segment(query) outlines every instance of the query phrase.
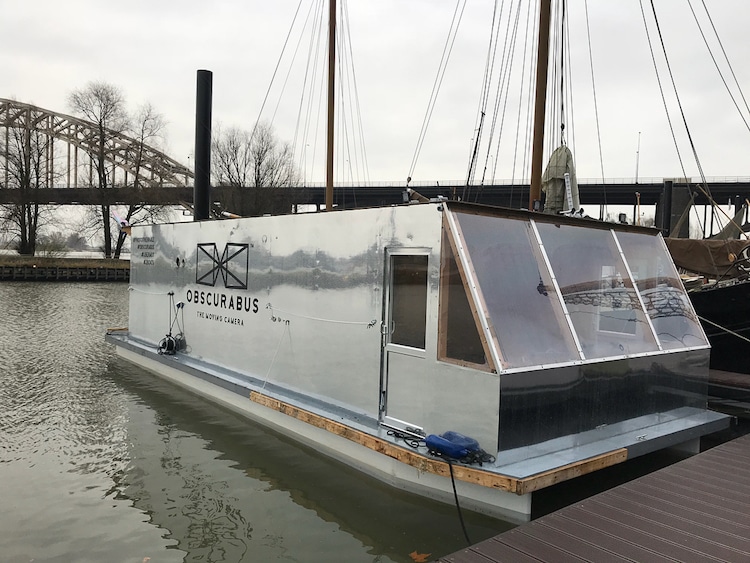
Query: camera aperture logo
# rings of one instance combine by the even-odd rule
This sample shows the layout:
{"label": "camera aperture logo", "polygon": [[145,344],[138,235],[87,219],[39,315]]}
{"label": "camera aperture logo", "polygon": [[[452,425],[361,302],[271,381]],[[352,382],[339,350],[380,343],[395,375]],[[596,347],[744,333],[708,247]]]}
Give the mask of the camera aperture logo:
{"label": "camera aperture logo", "polygon": [[198,243],[197,251],[196,283],[214,287],[220,277],[225,288],[246,290],[248,283],[248,244],[228,243],[224,245],[223,253],[219,255],[216,243]]}
{"label": "camera aperture logo", "polygon": [[[227,243],[220,255],[216,243],[198,243],[197,250],[196,283],[205,286],[215,287],[222,284],[227,289],[247,290],[249,266],[248,249],[250,244]],[[197,317],[202,320],[222,322],[233,325],[244,326],[243,312],[257,314],[259,310],[259,298],[241,294],[229,294],[221,291],[189,289],[186,296],[188,302],[198,306],[211,307],[214,313],[201,309],[196,310]]]}

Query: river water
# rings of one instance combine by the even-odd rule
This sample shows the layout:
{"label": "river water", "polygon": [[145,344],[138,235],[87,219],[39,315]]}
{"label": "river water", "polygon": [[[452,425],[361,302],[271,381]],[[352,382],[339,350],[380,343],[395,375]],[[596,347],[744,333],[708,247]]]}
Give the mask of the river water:
{"label": "river water", "polygon": [[[0,559],[3,563],[52,562],[122,563],[280,561],[319,562],[377,562],[430,560],[467,546],[456,509],[395,490],[155,377],[118,358],[104,339],[106,328],[127,326],[128,288],[123,284],[0,283]],[[470,541],[478,542],[512,527],[509,523],[463,512]]]}

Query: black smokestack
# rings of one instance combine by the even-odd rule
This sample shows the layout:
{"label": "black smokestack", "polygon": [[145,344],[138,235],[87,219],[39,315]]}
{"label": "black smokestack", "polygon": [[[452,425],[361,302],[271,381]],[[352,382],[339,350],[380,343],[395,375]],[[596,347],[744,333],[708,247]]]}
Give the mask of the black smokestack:
{"label": "black smokestack", "polygon": [[210,203],[210,171],[211,149],[211,122],[212,100],[212,72],[207,70],[197,70],[197,79],[195,146],[194,195],[194,221],[209,219]]}

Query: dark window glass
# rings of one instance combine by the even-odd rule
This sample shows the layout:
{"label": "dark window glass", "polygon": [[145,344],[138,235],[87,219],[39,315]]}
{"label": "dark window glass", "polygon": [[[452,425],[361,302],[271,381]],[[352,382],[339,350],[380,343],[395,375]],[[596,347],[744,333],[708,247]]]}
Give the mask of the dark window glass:
{"label": "dark window glass", "polygon": [[391,318],[392,324],[391,343],[422,349],[425,349],[425,335],[427,292],[427,275],[428,255],[394,255],[391,259]]}
{"label": "dark window glass", "polygon": [[475,320],[447,234],[443,238],[442,250],[443,249],[441,269],[441,324],[439,334],[441,340],[439,348],[440,357],[475,364],[483,365],[487,363],[484,351]]}

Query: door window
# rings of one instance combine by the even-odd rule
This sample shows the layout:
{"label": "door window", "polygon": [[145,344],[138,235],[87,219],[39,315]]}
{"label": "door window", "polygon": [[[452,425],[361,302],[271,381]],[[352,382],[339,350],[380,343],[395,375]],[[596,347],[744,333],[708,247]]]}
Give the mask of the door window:
{"label": "door window", "polygon": [[392,282],[391,289],[391,343],[421,349],[425,349],[425,336],[427,293],[427,275],[428,255],[396,255],[392,256],[391,269]]}

